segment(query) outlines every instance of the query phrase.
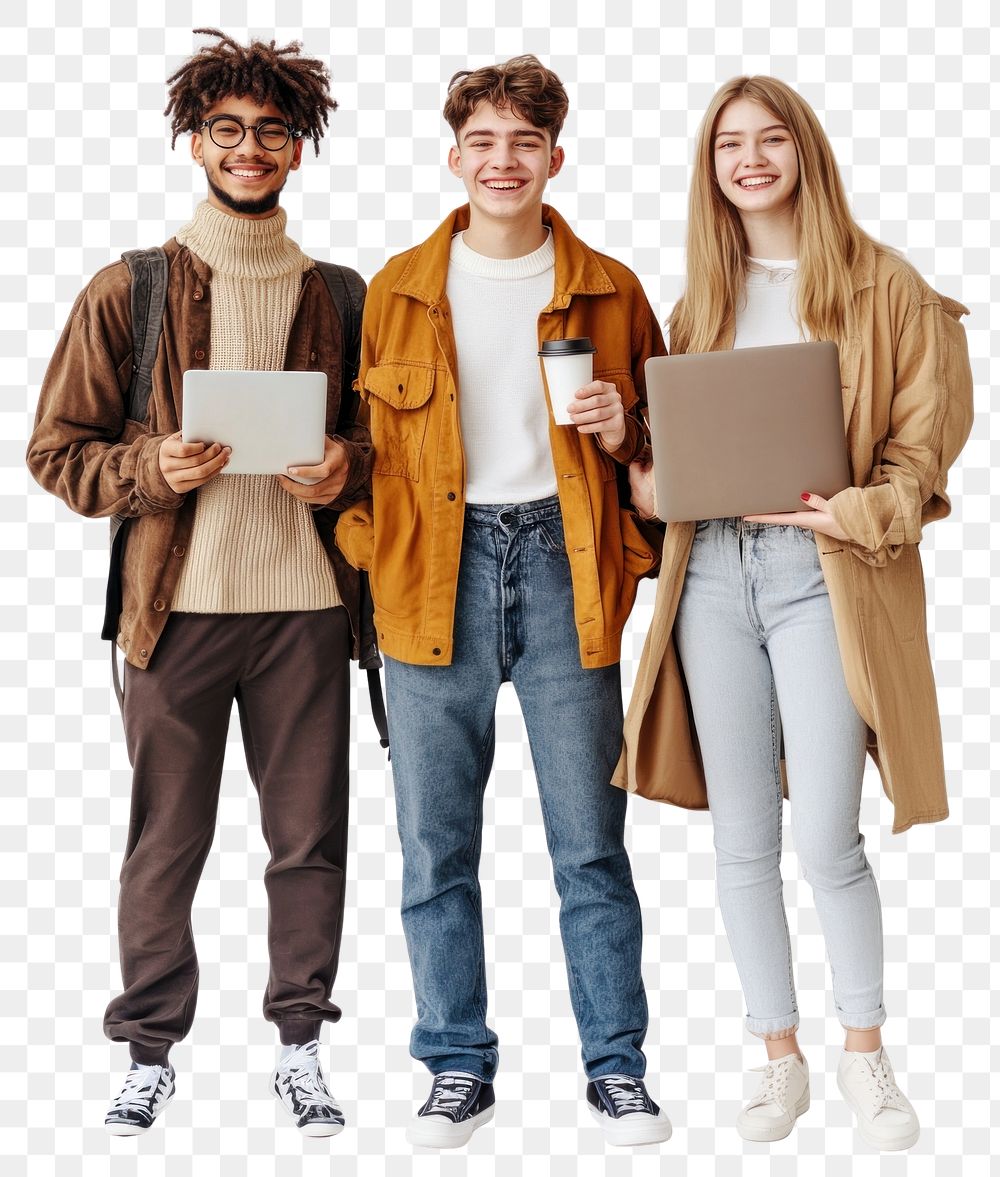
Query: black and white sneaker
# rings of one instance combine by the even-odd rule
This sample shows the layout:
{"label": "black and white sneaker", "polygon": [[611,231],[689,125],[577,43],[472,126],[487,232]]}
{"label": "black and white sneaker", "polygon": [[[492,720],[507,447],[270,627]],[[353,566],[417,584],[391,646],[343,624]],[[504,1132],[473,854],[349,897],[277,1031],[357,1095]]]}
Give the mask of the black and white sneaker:
{"label": "black and white sneaker", "polygon": [[591,1114],[600,1125],[608,1143],[621,1146],[657,1143],[669,1140],[673,1128],[667,1116],[650,1097],[642,1079],[623,1075],[600,1076],[588,1084],[586,1096]]}
{"label": "black and white sneaker", "polygon": [[150,1128],[158,1114],[166,1107],[175,1094],[175,1072],[172,1065],[143,1065],[133,1061],[120,1094],[112,1101],[105,1118],[106,1132],[116,1136],[129,1136],[142,1134]]}
{"label": "black and white sneaker", "polygon": [[466,1144],[476,1129],[494,1118],[494,1101],[493,1085],[485,1083],[471,1074],[457,1071],[446,1071],[435,1076],[429,1097],[417,1113],[407,1130],[407,1138],[411,1144],[432,1148],[455,1148]]}
{"label": "black and white sneaker", "polygon": [[318,1056],[319,1042],[315,1039],[302,1045],[297,1045],[292,1052],[280,1060],[272,1077],[273,1089],[276,1097],[304,1135],[312,1137],[332,1136],[342,1131],[345,1124],[344,1115],[327,1087],[321,1071]]}

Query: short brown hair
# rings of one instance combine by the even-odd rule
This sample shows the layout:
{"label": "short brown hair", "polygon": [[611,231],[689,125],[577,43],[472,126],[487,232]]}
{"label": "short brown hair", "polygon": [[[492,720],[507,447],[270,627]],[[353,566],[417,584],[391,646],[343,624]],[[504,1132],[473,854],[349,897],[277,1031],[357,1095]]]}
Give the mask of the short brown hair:
{"label": "short brown hair", "polygon": [[498,65],[483,67],[474,71],[465,70],[455,73],[449,84],[443,115],[457,138],[461,128],[468,120],[479,103],[485,100],[496,110],[507,108],[536,127],[549,132],[551,145],[555,145],[569,108],[568,96],[558,76],[546,67],[532,54],[515,57]]}
{"label": "short brown hair", "polygon": [[256,40],[244,47],[218,29],[201,27],[193,32],[218,37],[217,43],[203,46],[167,80],[169,102],[163,114],[171,116],[172,148],[179,134],[198,132],[205,111],[223,98],[248,98],[260,106],[272,104],[282,111],[293,127],[312,140],[317,156],[321,138],[328,123],[328,112],[338,108],[329,93],[329,71],[320,60],[301,56],[301,45],[298,41],[279,48],[273,39],[268,43]]}

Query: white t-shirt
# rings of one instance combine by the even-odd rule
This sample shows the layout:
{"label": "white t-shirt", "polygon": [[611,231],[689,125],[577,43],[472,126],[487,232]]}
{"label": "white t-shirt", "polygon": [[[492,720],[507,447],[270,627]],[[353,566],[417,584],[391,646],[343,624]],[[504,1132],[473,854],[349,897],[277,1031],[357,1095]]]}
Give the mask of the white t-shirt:
{"label": "white t-shirt", "polygon": [[748,257],[745,303],[737,309],[733,349],[804,342],[806,338],[801,329],[796,316],[797,282],[797,259],[777,260]]}
{"label": "white t-shirt", "polygon": [[558,491],[549,438],[549,419],[538,356],[538,316],[553,298],[555,257],[551,231],[540,249],[516,259],[493,259],[469,249],[461,232],[452,238],[447,286],[458,359],[459,418],[466,461],[466,501],[472,503],[520,503],[549,497]]}

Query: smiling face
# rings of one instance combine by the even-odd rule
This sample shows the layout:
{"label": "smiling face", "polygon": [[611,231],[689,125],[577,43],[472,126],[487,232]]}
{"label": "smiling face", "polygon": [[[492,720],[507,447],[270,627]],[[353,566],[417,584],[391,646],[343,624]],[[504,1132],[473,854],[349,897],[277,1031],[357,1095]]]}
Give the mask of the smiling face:
{"label": "smiling face", "polygon": [[[235,148],[219,148],[205,129],[192,135],[192,155],[196,162],[204,166],[209,187],[208,202],[222,211],[253,218],[271,216],[277,208],[279,196],[289,172],[300,167],[303,141],[290,138],[284,147],[276,151],[261,147],[254,133],[249,131]],[[235,98],[230,96],[213,105],[203,116],[206,120],[219,115],[229,115],[245,126],[255,126],[268,119],[288,120],[275,105],[258,106],[248,98]]]}
{"label": "smiling face", "polygon": [[724,107],[718,119],[713,148],[716,179],[723,194],[737,209],[745,222],[748,216],[755,219],[776,215],[787,216],[793,207],[799,181],[798,153],[790,131],[772,111],[749,99],[739,97]]}
{"label": "smiling face", "polygon": [[458,144],[449,150],[448,165],[453,174],[462,179],[469,196],[473,221],[514,222],[540,217],[540,208],[547,180],[559,173],[565,155],[561,147],[552,148],[549,132],[538,128],[509,109],[495,110],[488,101],[478,104],[457,135]]}

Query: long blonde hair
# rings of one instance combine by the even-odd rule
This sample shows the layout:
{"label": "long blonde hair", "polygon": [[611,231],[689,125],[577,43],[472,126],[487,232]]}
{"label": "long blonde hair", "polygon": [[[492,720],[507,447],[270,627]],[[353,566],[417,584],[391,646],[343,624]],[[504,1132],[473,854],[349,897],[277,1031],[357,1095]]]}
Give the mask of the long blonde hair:
{"label": "long blonde hair", "polygon": [[740,97],[755,101],[788,127],[798,153],[799,179],[794,198],[794,223],[797,241],[798,319],[810,337],[843,343],[851,327],[852,292],[851,269],[864,242],[871,241],[851,215],[834,155],[824,130],[808,103],[785,83],[768,76],[742,76],[725,83],[714,96],[698,129],[689,207],[685,290],[669,318],[671,352],[703,352],[711,349],[733,322],[745,289],[748,243],[737,208],[723,195],[715,175],[714,138],[721,113],[728,103]]}

